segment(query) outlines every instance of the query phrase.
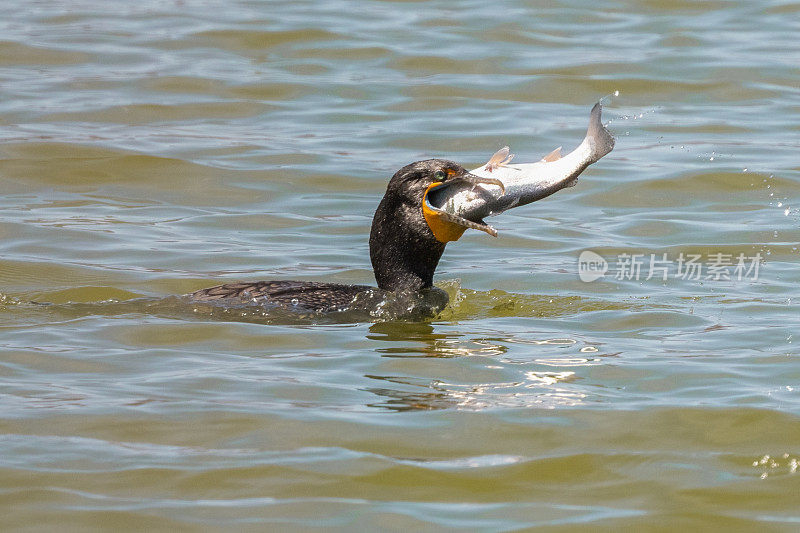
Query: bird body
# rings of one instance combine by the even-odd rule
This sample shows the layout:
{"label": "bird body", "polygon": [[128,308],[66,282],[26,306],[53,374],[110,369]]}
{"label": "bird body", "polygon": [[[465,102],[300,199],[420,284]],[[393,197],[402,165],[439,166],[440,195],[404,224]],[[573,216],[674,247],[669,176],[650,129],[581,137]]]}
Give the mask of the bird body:
{"label": "bird body", "polygon": [[433,276],[447,242],[458,239],[467,228],[479,229],[495,236],[497,232],[484,222],[483,218],[542,198],[573,184],[583,170],[612,150],[614,143],[613,138],[600,121],[600,104],[593,108],[586,138],[573,152],[562,158],[558,149],[535,164],[512,165],[507,147],[498,151],[487,164],[470,172],[453,161],[438,159],[420,161],[404,166],[393,175],[373,217],[369,241],[370,257],[378,287],[305,281],[266,281],[231,283],[200,290],[185,296],[192,303],[229,307],[256,306],[263,308],[281,308],[302,313],[332,313],[356,309],[370,312],[373,316],[390,303],[397,314],[410,316],[435,315],[446,306],[448,299],[446,292],[433,286]]}

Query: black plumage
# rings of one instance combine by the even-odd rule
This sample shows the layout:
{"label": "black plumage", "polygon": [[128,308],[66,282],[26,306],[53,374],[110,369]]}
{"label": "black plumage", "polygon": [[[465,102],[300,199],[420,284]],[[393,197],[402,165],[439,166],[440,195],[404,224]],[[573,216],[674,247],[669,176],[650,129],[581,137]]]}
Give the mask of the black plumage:
{"label": "black plumage", "polygon": [[276,306],[320,313],[345,310],[362,295],[367,294],[362,300],[378,304],[382,294],[413,295],[417,301],[420,294],[431,295],[431,312],[436,312],[446,305],[447,297],[443,290],[432,288],[433,276],[446,244],[437,240],[426,221],[422,209],[424,195],[430,185],[447,177],[466,175],[467,171],[452,161],[432,159],[410,164],[399,170],[389,181],[386,192],[374,215],[369,241],[371,262],[378,287],[302,281],[263,281],[226,284],[197,291],[188,295],[189,301],[228,306]]}
{"label": "black plumage", "polygon": [[366,285],[351,285],[302,281],[278,280],[274,281],[246,282],[226,284],[197,291],[189,295],[192,300],[198,302],[236,305],[279,306],[289,308],[295,307],[316,312],[327,312],[346,308],[358,294],[373,289]]}

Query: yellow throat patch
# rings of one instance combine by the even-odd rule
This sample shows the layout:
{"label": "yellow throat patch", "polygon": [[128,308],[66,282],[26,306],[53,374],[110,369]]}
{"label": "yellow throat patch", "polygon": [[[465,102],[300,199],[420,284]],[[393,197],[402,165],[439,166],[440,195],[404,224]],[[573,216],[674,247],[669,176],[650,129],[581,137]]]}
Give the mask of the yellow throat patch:
{"label": "yellow throat patch", "polygon": [[458,240],[468,227],[453,222],[448,213],[431,209],[426,201],[427,195],[430,190],[435,187],[442,184],[442,182],[434,182],[426,190],[423,196],[422,208],[424,217],[427,223],[437,240],[443,243]]}

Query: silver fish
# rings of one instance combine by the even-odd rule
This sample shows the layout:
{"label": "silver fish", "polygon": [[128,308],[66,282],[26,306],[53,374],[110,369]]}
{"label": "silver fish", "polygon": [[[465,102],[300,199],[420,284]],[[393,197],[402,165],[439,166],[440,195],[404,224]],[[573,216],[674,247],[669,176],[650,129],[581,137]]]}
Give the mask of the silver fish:
{"label": "silver fish", "polygon": [[577,148],[565,156],[561,157],[561,147],[555,150],[536,163],[512,164],[508,147],[503,148],[494,154],[488,163],[473,170],[468,174],[472,179],[447,181],[429,191],[425,199],[428,209],[444,213],[451,220],[464,226],[479,229],[496,236],[496,231],[482,220],[486,217],[493,216],[511,208],[527,204],[546,197],[562,189],[576,184],[578,176],[591,164],[596,162],[611,151],[615,145],[614,137],[601,122],[601,106],[599,102],[592,108],[586,137]]}

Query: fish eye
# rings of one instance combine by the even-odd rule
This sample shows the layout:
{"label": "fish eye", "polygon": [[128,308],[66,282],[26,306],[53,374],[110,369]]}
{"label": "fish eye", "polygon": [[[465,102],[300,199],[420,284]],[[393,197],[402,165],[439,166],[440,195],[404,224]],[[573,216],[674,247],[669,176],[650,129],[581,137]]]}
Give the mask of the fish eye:
{"label": "fish eye", "polygon": [[445,176],[446,176],[445,172],[441,170],[437,170],[434,174],[434,177],[436,180],[443,181],[445,180]]}

